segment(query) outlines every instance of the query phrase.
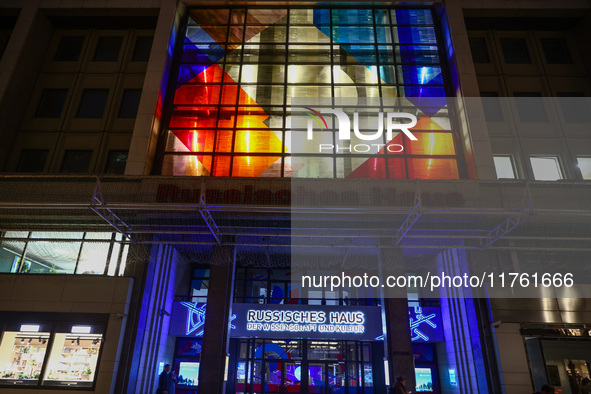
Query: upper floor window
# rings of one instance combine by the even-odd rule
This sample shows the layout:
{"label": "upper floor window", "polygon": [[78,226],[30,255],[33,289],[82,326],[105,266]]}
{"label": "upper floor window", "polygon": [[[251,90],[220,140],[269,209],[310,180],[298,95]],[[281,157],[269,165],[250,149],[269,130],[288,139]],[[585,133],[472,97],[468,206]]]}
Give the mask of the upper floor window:
{"label": "upper floor window", "polygon": [[0,272],[7,273],[24,273],[93,274],[114,276],[123,274],[126,264],[128,248],[127,244],[122,245],[123,238],[122,234],[106,233],[59,232],[34,232],[8,231],[0,234]]}
{"label": "upper floor window", "polygon": [[123,37],[113,36],[115,37],[107,36],[102,36],[104,37],[99,37],[98,41],[93,58],[93,61],[108,62],[113,62],[118,60],[120,49],[123,41]]}
{"label": "upper floor window", "polygon": [[77,118],[101,118],[103,115],[109,93],[109,89],[84,89],[79,107],[78,106]]}
{"label": "upper floor window", "polygon": [[60,118],[66,99],[68,93],[68,89],[44,89],[42,93],[41,98],[35,113],[35,117],[42,118]]}
{"label": "upper floor window", "polygon": [[60,40],[54,59],[56,61],[64,61],[73,62],[78,61],[81,53],[85,38],[84,36],[63,36]]}
{"label": "upper floor window", "polygon": [[591,180],[591,157],[577,157],[577,161],[578,167],[581,173],[582,178],[585,180]]}
{"label": "upper floor window", "polygon": [[149,59],[153,38],[152,36],[141,36],[136,38],[135,44],[132,57],[132,61],[148,61]]}
{"label": "upper floor window", "polygon": [[568,47],[566,40],[563,38],[541,38],[540,40],[547,64],[569,64],[573,63]]}
{"label": "upper floor window", "polygon": [[193,302],[205,303],[207,300],[209,285],[210,268],[195,268],[193,272],[191,279],[191,293],[190,295]]}
{"label": "upper floor window", "polygon": [[238,268],[236,274],[234,302],[245,303],[278,304],[338,305],[379,305],[379,295],[371,288],[339,288],[332,291],[325,289],[312,289],[304,288],[298,283],[292,283],[290,268],[283,269],[275,268],[271,269],[263,268]]}
{"label": "upper floor window", "polygon": [[497,174],[497,178],[502,179],[515,179],[516,175],[513,163],[513,160],[511,156],[497,156],[493,156],[496,172]]}
{"label": "upper floor window", "polygon": [[32,149],[28,149],[22,151],[21,155],[17,169],[17,172],[28,172],[30,173],[41,172],[44,170],[49,152],[49,150]]}
{"label": "upper floor window", "polygon": [[528,48],[525,38],[501,38],[500,41],[505,63],[512,64],[516,64],[531,63],[531,59]]}
{"label": "upper floor window", "polygon": [[563,179],[563,174],[560,165],[559,158],[556,156],[531,156],[530,160],[535,180],[546,181],[553,181]]}
{"label": "upper floor window", "polygon": [[474,63],[490,63],[490,58],[486,41],[485,37],[470,37],[469,40],[470,47]]}

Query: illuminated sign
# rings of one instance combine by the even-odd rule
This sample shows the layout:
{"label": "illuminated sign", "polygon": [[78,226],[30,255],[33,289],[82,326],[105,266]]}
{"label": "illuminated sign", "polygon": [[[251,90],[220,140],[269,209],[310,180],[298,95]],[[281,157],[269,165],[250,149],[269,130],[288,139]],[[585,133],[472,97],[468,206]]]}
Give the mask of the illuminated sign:
{"label": "illuminated sign", "polygon": [[[354,307],[349,306],[261,304],[247,304],[235,303],[232,308],[230,332],[232,337],[298,338],[338,339],[379,340],[383,340],[381,307],[362,306]],[[205,319],[206,303],[174,302],[169,332],[172,335],[199,337],[203,336]],[[435,342],[444,340],[439,307],[409,307],[409,324],[411,331],[411,341],[416,342]]]}
{"label": "illuminated sign", "polygon": [[409,325],[411,332],[411,340],[414,342],[428,342],[443,341],[443,331],[439,308],[431,307],[409,307]]}
{"label": "illuminated sign", "polygon": [[361,334],[365,331],[365,316],[363,312],[339,312],[335,311],[327,313],[323,311],[297,311],[265,310],[251,310],[247,311],[247,331],[254,331],[299,332],[303,331],[327,333],[329,332]]}
{"label": "illuminated sign", "polygon": [[[288,184],[286,188],[273,189],[267,186],[256,188],[252,185],[247,184],[242,187],[223,188],[213,187],[205,189],[205,199],[208,204],[223,204],[244,205],[244,204],[289,206],[293,202],[297,204],[329,204],[333,206],[365,205],[390,207],[394,205],[406,206],[414,204],[416,193],[412,191],[398,191],[391,186],[371,184],[371,188],[367,189],[367,184],[362,187],[351,187],[341,191],[335,191],[335,185],[325,189],[299,187],[293,191]],[[186,189],[172,183],[158,185],[155,200],[160,203],[199,203],[201,196],[201,188]],[[426,206],[459,207],[466,205],[463,194],[453,191],[439,191],[433,190],[432,192],[422,191],[421,196],[422,203]],[[371,195],[364,195],[367,191]]]}
{"label": "illuminated sign", "polygon": [[231,337],[253,337],[283,338],[287,336],[296,338],[349,339],[370,340],[381,334],[381,309],[377,307],[368,307],[324,306],[285,305],[233,304],[233,311],[236,315],[235,325],[236,329],[231,330]]}
{"label": "illuminated sign", "polygon": [[[173,305],[173,309],[169,332],[172,335],[194,336],[203,337],[207,303],[187,302],[175,302]],[[233,321],[236,317],[236,315],[232,315],[229,321]],[[235,328],[232,324],[231,328]]]}

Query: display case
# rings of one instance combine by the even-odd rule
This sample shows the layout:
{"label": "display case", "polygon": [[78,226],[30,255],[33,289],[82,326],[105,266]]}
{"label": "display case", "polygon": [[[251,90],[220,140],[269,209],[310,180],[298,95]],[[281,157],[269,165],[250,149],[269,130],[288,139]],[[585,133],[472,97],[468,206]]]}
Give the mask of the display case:
{"label": "display case", "polygon": [[38,333],[16,332],[6,331],[3,335],[0,347],[0,382],[5,383],[10,383],[14,385],[23,385],[36,384],[40,376],[44,361],[49,337],[49,333]]}
{"label": "display case", "polygon": [[17,320],[18,316],[12,320],[8,320],[0,329],[0,393],[3,387],[47,387],[69,389],[90,389],[94,387],[98,375],[97,371],[100,361],[100,356],[103,344],[105,327],[104,323],[73,323],[66,320],[67,316],[58,314],[52,315],[54,321],[49,320],[49,314],[38,314],[41,318],[33,320],[34,316],[29,318],[36,323],[27,323]]}
{"label": "display case", "polygon": [[95,375],[102,339],[102,335],[85,335],[83,336],[57,333],[56,335],[48,363],[48,367],[45,373],[43,385],[62,385],[91,386]]}

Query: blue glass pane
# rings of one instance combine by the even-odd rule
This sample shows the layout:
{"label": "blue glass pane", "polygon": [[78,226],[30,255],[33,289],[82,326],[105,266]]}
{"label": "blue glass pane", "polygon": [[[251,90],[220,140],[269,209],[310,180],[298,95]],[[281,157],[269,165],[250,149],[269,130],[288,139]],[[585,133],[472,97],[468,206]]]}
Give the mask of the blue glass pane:
{"label": "blue glass pane", "polygon": [[378,46],[378,54],[380,63],[384,64],[393,63],[395,62],[395,59],[393,49],[391,46],[380,46],[382,45]]}
{"label": "blue glass pane", "polygon": [[431,116],[435,114],[444,107],[446,106],[445,92],[443,87],[421,87],[404,86],[402,96],[406,97],[408,101],[420,108],[426,115]]}
{"label": "blue glass pane", "polygon": [[425,9],[398,9],[394,11],[393,20],[393,24],[407,24],[416,25],[433,24],[433,22],[431,10]]}
{"label": "blue glass pane", "polygon": [[197,65],[180,65],[178,80],[179,83],[182,83],[190,81],[210,66],[205,64]]}
{"label": "blue glass pane", "polygon": [[[340,48],[345,50],[348,54],[352,56],[358,61],[362,63],[371,64],[376,64],[376,53],[375,46],[365,45],[340,45]],[[350,59],[347,59],[347,62],[350,62]]]}
{"label": "blue glass pane", "polygon": [[186,37],[185,42],[202,43],[214,43],[216,42],[205,30],[200,27],[196,26],[187,26]]}
{"label": "blue glass pane", "polygon": [[432,27],[405,27],[402,26],[398,27],[394,27],[394,35],[398,37],[398,43],[406,43],[413,44],[411,43],[422,44],[434,44],[438,41],[436,41],[435,29]]}
{"label": "blue glass pane", "polygon": [[372,27],[350,26],[333,26],[332,33],[332,38],[334,42],[339,43],[375,43],[374,30]]}
{"label": "blue glass pane", "polygon": [[388,84],[394,84],[396,81],[395,70],[393,66],[380,66],[379,69],[379,76],[382,81],[387,83]]}
{"label": "blue glass pane", "polygon": [[418,46],[410,45],[408,46],[400,46],[400,57],[399,61],[402,63],[419,64],[438,64],[439,60],[438,51],[436,46]]}
{"label": "blue glass pane", "polygon": [[217,44],[189,44],[185,45],[181,60],[184,63],[196,63],[211,64],[223,58],[226,52]]}
{"label": "blue glass pane", "polygon": [[384,24],[388,24],[390,23],[388,10],[384,9],[375,9],[374,11],[375,19],[375,23],[378,25]]}
{"label": "blue glass pane", "polygon": [[333,25],[372,25],[372,10],[368,9],[355,10],[347,9],[332,9],[332,21]]}
{"label": "blue glass pane", "polygon": [[408,84],[413,84],[428,85],[426,84],[443,85],[443,79],[440,67],[416,66],[400,66],[399,69],[402,76],[402,81],[399,83]]}
{"label": "blue glass pane", "polygon": [[392,37],[390,28],[383,26],[376,26],[376,28],[377,42],[381,44],[388,43],[392,43]]}
{"label": "blue glass pane", "polygon": [[[419,86],[415,87],[411,86],[405,86],[404,89],[405,93],[405,97],[439,98],[429,101],[430,105],[439,106],[443,106],[447,103],[445,99],[438,99],[445,97],[445,91],[443,87],[427,87]],[[426,102],[422,102],[423,105],[426,105]]]}
{"label": "blue glass pane", "polygon": [[326,25],[330,24],[330,11],[327,9],[314,9],[313,14],[313,23],[316,25]]}

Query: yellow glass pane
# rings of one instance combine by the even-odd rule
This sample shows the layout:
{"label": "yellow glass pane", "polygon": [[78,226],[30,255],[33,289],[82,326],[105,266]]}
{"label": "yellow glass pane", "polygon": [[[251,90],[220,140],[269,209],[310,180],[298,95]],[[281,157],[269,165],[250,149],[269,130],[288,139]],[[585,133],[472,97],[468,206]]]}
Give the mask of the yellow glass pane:
{"label": "yellow glass pane", "polygon": [[455,155],[455,150],[452,135],[448,133],[418,133],[416,132],[412,134],[417,138],[417,141],[413,141],[407,138],[406,140],[405,154],[427,155]]}
{"label": "yellow glass pane", "polygon": [[407,159],[409,178],[414,179],[458,179],[459,177],[456,159],[440,159],[436,158],[430,159],[425,158],[425,159]]}
{"label": "yellow glass pane", "polygon": [[256,153],[280,153],[282,150],[282,145],[279,132],[278,131],[279,137],[273,132],[269,130],[240,130],[236,132],[235,147],[235,152]]}
{"label": "yellow glass pane", "polygon": [[331,83],[331,74],[329,65],[288,65],[288,83],[294,84],[303,83],[311,84],[324,83]]}

